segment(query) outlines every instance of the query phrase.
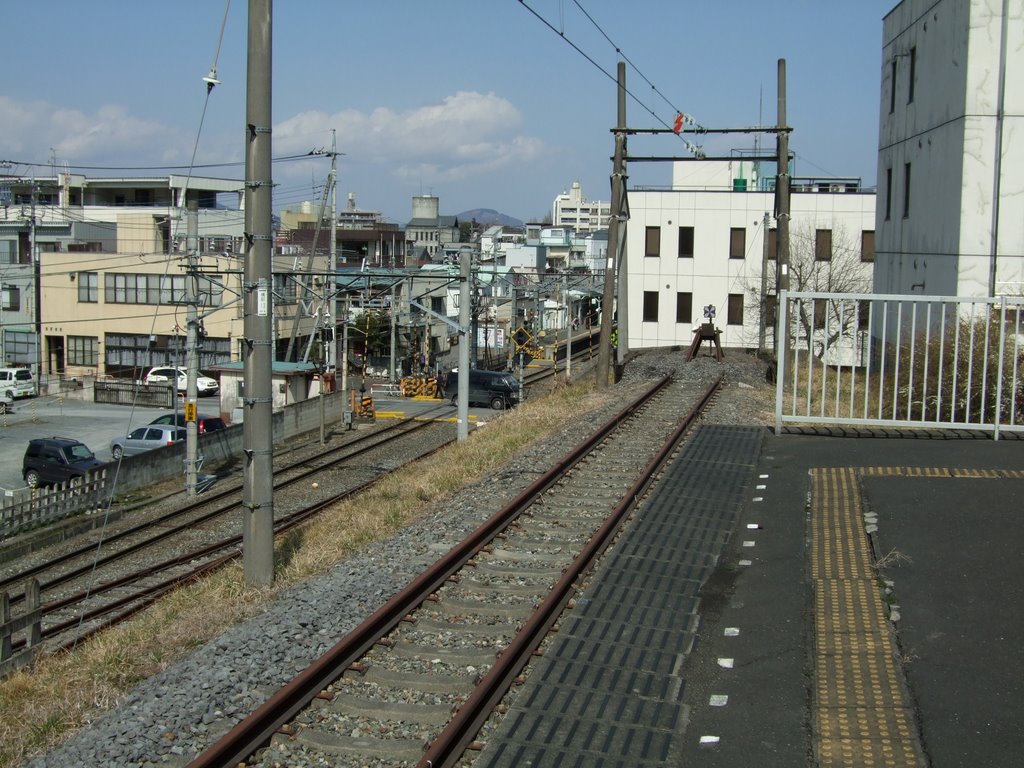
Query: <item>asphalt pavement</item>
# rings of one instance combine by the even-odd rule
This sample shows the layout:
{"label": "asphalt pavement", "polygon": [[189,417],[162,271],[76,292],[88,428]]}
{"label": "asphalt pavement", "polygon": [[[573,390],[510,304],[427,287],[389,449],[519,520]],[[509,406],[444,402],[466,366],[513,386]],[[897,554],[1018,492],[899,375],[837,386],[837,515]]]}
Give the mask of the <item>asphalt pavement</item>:
{"label": "asphalt pavement", "polygon": [[[32,438],[57,435],[77,439],[89,447],[101,461],[109,461],[111,457],[109,445],[112,438],[125,435],[135,427],[143,425],[172,410],[102,404],[54,395],[15,400],[15,412],[0,416],[0,491],[25,487],[21,473],[22,461],[27,443]],[[218,413],[218,405],[215,399],[210,408],[204,408],[204,401],[199,401],[199,413]]]}
{"label": "asphalt pavement", "polygon": [[[1024,527],[1020,524],[1024,483],[1024,440],[859,438],[769,434],[763,441],[754,490],[740,519],[733,548],[705,589],[701,637],[687,665],[688,728],[677,757],[682,765],[774,767],[852,765],[917,765],[935,768],[1020,765],[1020,723],[1024,717],[1024,657],[1018,645],[1024,626]],[[814,471],[842,467],[856,480],[844,493],[849,503],[878,518],[870,537],[873,554],[883,564],[878,575],[891,584],[892,633],[896,644],[897,673],[914,725],[919,761],[859,762],[863,748],[886,746],[853,739],[841,746],[849,752],[828,757],[817,725],[838,711],[828,700],[837,690],[814,692],[815,616],[819,613],[810,561],[811,522],[816,501]],[[858,653],[838,657],[839,665],[857,662]],[[728,698],[725,706],[708,706],[714,695]],[[870,676],[865,688],[887,681]],[[859,697],[863,691],[847,688],[846,696]]]}

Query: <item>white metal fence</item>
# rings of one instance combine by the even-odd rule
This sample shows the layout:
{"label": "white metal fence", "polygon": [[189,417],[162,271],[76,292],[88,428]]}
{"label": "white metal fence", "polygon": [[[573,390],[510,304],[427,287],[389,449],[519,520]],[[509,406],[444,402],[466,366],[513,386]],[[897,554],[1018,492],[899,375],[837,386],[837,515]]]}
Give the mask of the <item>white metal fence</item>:
{"label": "white metal fence", "polygon": [[844,294],[781,291],[776,332],[779,341],[776,388],[776,434],[787,424],[818,425],[865,425],[986,431],[998,440],[1000,433],[1024,430],[1024,297],[981,298],[909,295]]}

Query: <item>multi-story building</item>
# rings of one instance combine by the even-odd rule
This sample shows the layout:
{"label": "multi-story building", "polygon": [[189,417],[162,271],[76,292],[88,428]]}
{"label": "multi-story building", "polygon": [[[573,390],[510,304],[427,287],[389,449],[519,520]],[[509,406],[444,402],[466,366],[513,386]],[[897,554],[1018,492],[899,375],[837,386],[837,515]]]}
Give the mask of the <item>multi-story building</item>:
{"label": "multi-story building", "polygon": [[1024,131],[1024,20],[1019,3],[987,3],[964,0],[903,0],[884,18],[883,31],[878,180],[877,247],[874,288],[877,293],[984,297],[1024,294],[1024,142],[1012,140]]}
{"label": "multi-story building", "polygon": [[[240,255],[243,241],[242,183],[236,180],[189,177],[93,178],[66,172],[43,178],[8,177],[0,179],[0,200],[9,201],[0,218],[0,260],[3,264],[4,283],[17,285],[22,318],[15,328],[5,322],[2,335],[6,362],[39,367],[43,384],[48,376],[76,371],[94,374],[121,367],[127,349],[144,349],[156,365],[170,360],[156,352],[164,336],[164,349],[174,349],[173,328],[181,314],[182,306],[163,307],[170,314],[151,331],[140,332],[145,314],[116,305],[175,303],[184,292],[184,275],[177,266],[185,251],[186,228],[182,212],[190,202],[198,206],[197,252],[209,261],[226,262]],[[13,306],[15,293],[7,290],[7,306]],[[209,350],[217,347],[218,338],[209,338]]]}
{"label": "multi-story building", "polygon": [[412,217],[406,227],[406,251],[411,261],[423,263],[435,260],[442,245],[457,242],[459,238],[459,222],[456,216],[443,216],[439,214],[439,200],[436,196],[423,195],[412,198]]}
{"label": "multi-story building", "polygon": [[[195,242],[197,298],[201,323],[200,366],[240,360],[243,331],[242,272],[245,247],[242,181],[179,176],[144,178],[91,179],[67,173],[53,178],[33,181],[35,221],[33,236],[39,297],[37,317],[42,343],[25,351],[26,363],[39,363],[42,383],[55,376],[138,376],[151,366],[184,363],[187,326],[186,305],[187,208],[194,203],[197,208]],[[290,348],[301,349],[318,322],[317,309],[324,304],[330,282],[326,257],[273,256],[273,307],[277,360]],[[27,252],[19,245],[9,245],[6,252],[31,263],[31,247]],[[12,183],[15,194],[27,195]]]}
{"label": "multi-story building", "polygon": [[[704,307],[715,307],[714,322],[721,332],[722,346],[757,349],[775,285],[776,232],[771,214],[774,202],[773,175],[745,179],[746,164],[724,161],[681,161],[673,164],[673,185],[662,190],[629,191],[630,217],[627,226],[625,275],[620,274],[618,317],[625,322],[629,349],[691,344],[694,328],[705,321]],[[791,253],[790,290],[870,291],[874,249],[875,193],[862,188],[858,179],[793,178],[790,227]],[[803,277],[795,274],[798,265],[805,265]]]}
{"label": "multi-story building", "polygon": [[[335,213],[335,262],[338,267],[351,266],[364,266],[399,268],[405,265],[405,234],[397,223],[385,221],[381,213],[357,208],[354,194],[349,192],[347,208]],[[321,208],[306,200],[297,206],[281,211],[281,230],[278,234],[278,244],[290,254],[330,253],[331,211],[324,210],[323,220],[316,222]],[[316,249],[312,246],[316,237]]]}
{"label": "multi-story building", "polygon": [[611,211],[610,202],[591,202],[584,199],[581,185],[579,181],[575,181],[571,186],[570,190],[556,197],[553,203],[552,212],[552,226],[557,227],[568,227],[581,234],[603,230],[607,230]]}

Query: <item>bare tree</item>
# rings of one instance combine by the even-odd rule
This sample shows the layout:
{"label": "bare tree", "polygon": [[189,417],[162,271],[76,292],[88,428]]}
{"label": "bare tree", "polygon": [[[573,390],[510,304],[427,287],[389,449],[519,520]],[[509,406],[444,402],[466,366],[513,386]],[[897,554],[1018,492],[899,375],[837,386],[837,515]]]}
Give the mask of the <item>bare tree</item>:
{"label": "bare tree", "polygon": [[[872,284],[872,263],[862,261],[860,240],[840,224],[830,229],[816,229],[812,222],[804,222],[790,229],[789,290],[797,292],[823,292],[845,294],[870,292]],[[801,331],[800,337],[807,345],[808,350],[820,359],[838,340],[851,338],[858,327],[859,313],[850,309],[850,303],[835,299],[819,299],[812,302],[799,302],[794,309]],[[760,270],[750,278],[747,289],[750,299],[750,313],[761,322],[761,318],[774,333],[777,290],[777,275],[775,254],[770,254],[762,292],[762,277]]]}

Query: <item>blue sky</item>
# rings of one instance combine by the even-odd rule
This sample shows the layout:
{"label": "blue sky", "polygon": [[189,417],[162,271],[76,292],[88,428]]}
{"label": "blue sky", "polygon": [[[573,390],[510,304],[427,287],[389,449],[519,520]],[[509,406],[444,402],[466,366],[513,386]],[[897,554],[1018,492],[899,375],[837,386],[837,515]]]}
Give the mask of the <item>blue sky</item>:
{"label": "blue sky", "polygon": [[[628,62],[627,87],[638,98],[626,104],[629,127],[661,127],[680,109],[711,129],[775,122],[777,59],[786,58],[788,110],[797,175],[859,176],[874,186],[876,174],[882,20],[896,0],[726,0],[700,4],[683,0],[433,0],[276,0],[273,21],[273,155],[283,158],[330,146],[333,127],[339,153],[338,206],[353,192],[358,208],[380,210],[387,219],[403,224],[410,218],[413,195],[437,194],[443,214],[488,207],[521,219],[537,220],[550,211],[552,199],[579,179],[586,198],[608,200],[616,106],[614,76],[619,49]],[[36,0],[6,7],[5,59],[17,65],[0,87],[0,161],[13,161],[4,172],[49,174],[51,161],[93,177],[173,172],[149,168],[198,164],[195,175],[243,177],[248,2],[231,0],[218,56],[225,1]],[[275,210],[306,200],[318,201],[330,167],[327,159],[275,162]],[[629,151],[637,155],[686,155],[685,149],[672,136],[630,138]],[[629,184],[669,184],[670,164],[634,163],[629,168]],[[695,138],[711,155],[753,146],[751,137]],[[220,82],[207,100],[203,79],[215,60]]]}

